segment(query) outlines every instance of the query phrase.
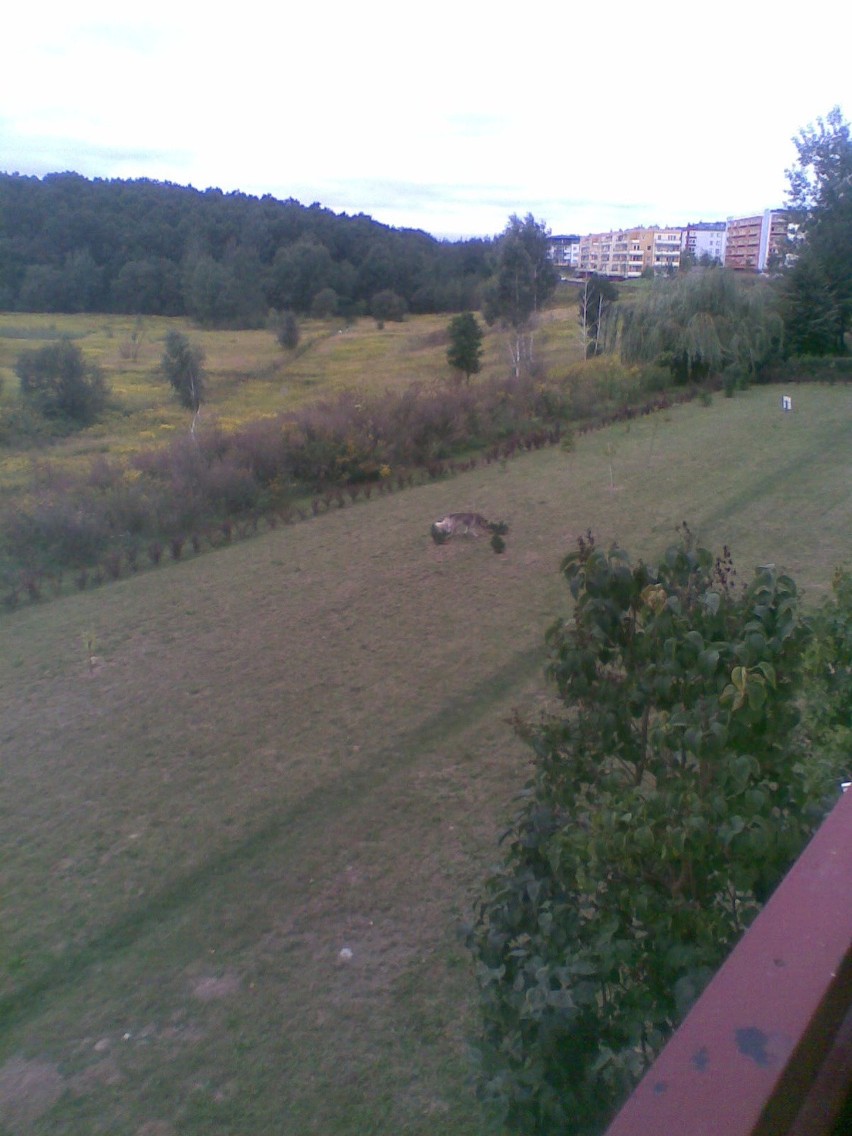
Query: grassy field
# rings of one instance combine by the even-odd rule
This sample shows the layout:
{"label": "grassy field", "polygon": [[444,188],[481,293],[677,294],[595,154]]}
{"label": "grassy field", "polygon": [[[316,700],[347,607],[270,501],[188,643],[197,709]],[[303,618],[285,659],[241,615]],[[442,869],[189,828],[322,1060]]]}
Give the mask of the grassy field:
{"label": "grassy field", "polygon": [[[348,327],[336,320],[303,320],[299,347],[293,352],[281,349],[270,331],[221,331],[198,329],[185,320],[147,317],[139,324],[125,316],[0,313],[0,409],[17,399],[18,381],[13,369],[20,352],[40,347],[62,335],[73,337],[88,361],[100,364],[111,388],[110,406],[100,422],[41,451],[39,456],[72,468],[87,468],[93,459],[106,455],[119,458],[156,445],[187,429],[189,417],[158,372],[167,330],[177,327],[202,347],[206,358],[208,393],[202,412],[202,421],[216,420],[226,429],[256,417],[292,410],[347,388],[366,393],[400,389],[413,382],[450,381],[453,375],[446,361],[448,315],[420,316],[379,328],[367,317]],[[542,363],[556,372],[581,357],[573,293],[565,293],[540,317],[535,350]],[[20,451],[0,455],[0,490],[15,490],[28,482],[33,454]],[[508,356],[505,334],[485,326],[482,377],[507,374]],[[136,358],[129,358],[133,333],[139,334]]]}
{"label": "grassy field", "polygon": [[[569,603],[557,569],[561,557],[585,529],[646,556],[659,554],[683,519],[712,548],[728,542],[743,576],[767,560],[787,567],[814,603],[827,593],[833,568],[852,559],[852,391],[811,385],[793,389],[794,413],[782,414],[778,390],[764,387],[580,437],[572,453],[553,448],[346,509],[93,591],[12,612],[0,621],[0,1129],[4,1136],[108,1133],[112,1136],[470,1134],[480,1131],[466,1047],[475,1025],[472,975],[458,932],[527,772],[527,757],[504,720],[515,706],[533,714],[550,696],[542,675],[544,629]],[[508,521],[507,552],[495,557],[484,539],[432,544],[428,523],[446,511],[469,509]]]}

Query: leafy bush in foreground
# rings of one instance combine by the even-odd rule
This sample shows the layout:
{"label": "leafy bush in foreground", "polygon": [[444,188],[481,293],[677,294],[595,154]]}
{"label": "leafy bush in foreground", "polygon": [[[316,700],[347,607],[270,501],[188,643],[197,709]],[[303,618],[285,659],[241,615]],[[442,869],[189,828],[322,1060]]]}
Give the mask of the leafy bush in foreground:
{"label": "leafy bush in foreground", "polygon": [[[532,748],[536,767],[522,807],[507,834],[505,864],[488,882],[468,938],[476,959],[483,1020],[480,1085],[482,1096],[510,1132],[584,1135],[598,1131],[653,1057],[800,850],[816,824],[836,766],[809,762],[799,723],[803,647],[809,636],[792,579],[761,567],[748,587],[739,587],[729,559],[692,546],[688,537],[656,566],[632,562],[623,550],[600,551],[587,539],[562,565],[576,605],[573,619],[555,624],[548,633],[549,670],[566,710],[538,724],[517,723]],[[845,613],[847,663],[850,608]]]}
{"label": "leafy bush in foreground", "polygon": [[827,763],[830,769],[838,768],[844,780],[852,780],[852,571],[837,569],[833,582],[834,599],[824,603],[813,616],[813,635],[803,658],[807,695],[804,706],[804,719],[813,762]]}

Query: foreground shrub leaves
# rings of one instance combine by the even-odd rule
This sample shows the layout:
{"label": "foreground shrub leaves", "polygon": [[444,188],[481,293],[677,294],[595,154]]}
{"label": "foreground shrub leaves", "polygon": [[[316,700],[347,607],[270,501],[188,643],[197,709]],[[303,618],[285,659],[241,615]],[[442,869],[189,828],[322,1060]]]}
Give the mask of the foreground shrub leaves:
{"label": "foreground shrub leaves", "polygon": [[[684,525],[683,538],[655,567],[633,562],[624,550],[600,551],[589,533],[561,567],[576,603],[573,619],[556,623],[547,634],[550,672],[565,712],[535,723],[515,723],[535,754],[534,776],[504,843],[505,862],[487,882],[467,938],[477,963],[483,1027],[479,1045],[481,1095],[501,1126],[516,1133],[584,1133],[600,1131],[804,845],[836,787],[841,765],[837,750],[815,759],[800,723],[804,657],[819,677],[823,732],[836,738],[834,691],[848,686],[833,681],[844,642],[848,685],[850,603],[810,623],[801,616],[795,583],[772,566],[760,568],[748,587],[740,587],[727,550],[718,558],[696,546]],[[832,636],[822,650],[804,648],[823,628]]]}

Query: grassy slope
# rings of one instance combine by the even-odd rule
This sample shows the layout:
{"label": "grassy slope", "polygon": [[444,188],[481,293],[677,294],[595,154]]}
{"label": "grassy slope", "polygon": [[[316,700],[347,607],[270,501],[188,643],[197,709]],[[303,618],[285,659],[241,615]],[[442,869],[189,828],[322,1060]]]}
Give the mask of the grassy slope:
{"label": "grassy slope", "polygon": [[[93,592],[17,612],[0,622],[0,869],[2,876],[0,1131],[37,1133],[420,1133],[477,1131],[477,1112],[466,1082],[472,982],[455,930],[493,854],[495,836],[525,775],[525,756],[503,720],[514,704],[531,710],[547,693],[541,674],[543,630],[568,601],[556,570],[561,555],[586,527],[639,553],[657,554],[683,518],[709,544],[728,541],[742,570],[770,559],[788,567],[814,600],[825,592],[834,564],[850,560],[850,391],[810,386],[794,391],[794,414],[782,415],[776,390],[765,389],[582,437],[570,455],[555,449],[355,507]],[[446,510],[470,508],[510,522],[507,554],[498,558],[483,540],[431,544],[427,524]],[[90,673],[84,640],[93,635],[100,660]]]}

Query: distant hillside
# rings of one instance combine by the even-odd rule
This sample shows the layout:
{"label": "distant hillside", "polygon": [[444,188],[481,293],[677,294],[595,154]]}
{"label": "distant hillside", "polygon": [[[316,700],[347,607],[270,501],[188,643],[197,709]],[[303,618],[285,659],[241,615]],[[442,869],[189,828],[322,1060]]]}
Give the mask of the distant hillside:
{"label": "distant hillside", "polygon": [[336,214],[320,206],[211,189],[205,191],[147,180],[92,180],[71,172],[34,177],[0,173],[0,310],[55,312],[109,312],[146,315],[185,315],[206,326],[260,327],[271,308],[347,316],[367,313],[376,294],[394,291],[413,312],[457,311],[478,306],[480,284],[489,272],[491,242],[480,239],[448,244],[419,231],[392,229],[365,215]]}

